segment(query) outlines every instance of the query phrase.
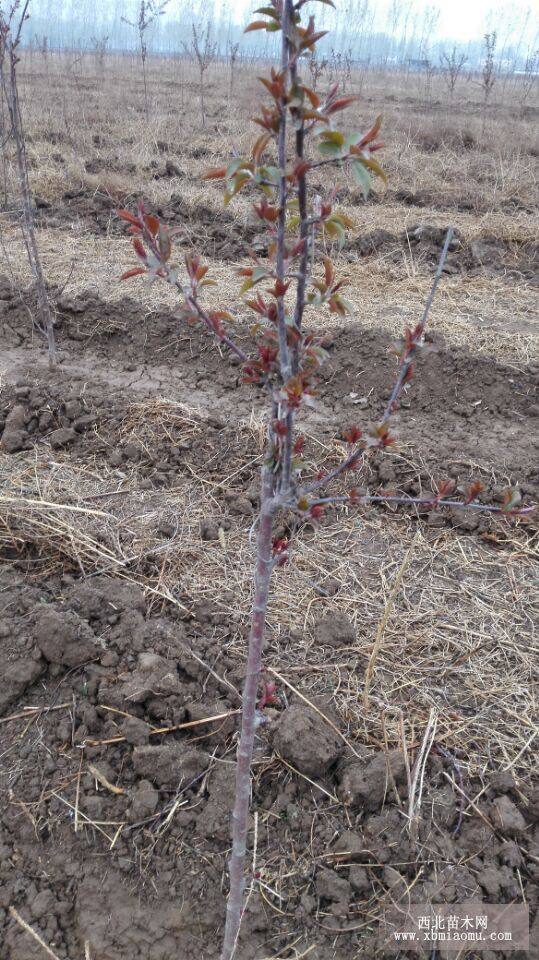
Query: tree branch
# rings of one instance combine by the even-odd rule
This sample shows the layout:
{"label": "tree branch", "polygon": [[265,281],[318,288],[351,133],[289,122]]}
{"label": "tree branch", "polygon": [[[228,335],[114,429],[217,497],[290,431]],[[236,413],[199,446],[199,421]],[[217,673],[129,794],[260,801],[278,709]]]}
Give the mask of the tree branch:
{"label": "tree branch", "polygon": [[[286,182],[286,152],[287,110],[286,97],[284,93],[279,102],[280,114],[278,141],[279,193],[279,211],[277,231],[276,272],[277,283],[284,286],[285,278],[284,264],[285,254],[286,206],[287,187]],[[284,383],[289,379],[291,372],[290,358],[287,340],[284,294],[277,296],[278,327],[279,345],[279,356],[282,379]],[[291,20],[291,0],[284,0],[282,15],[281,71],[285,81],[289,71],[290,48],[287,35],[289,24]]]}
{"label": "tree branch", "polygon": [[[442,274],[454,229],[450,227],[447,231],[445,240],[431,289],[420,321],[413,332],[412,338],[402,354],[395,382],[388,402],[381,420],[378,426],[382,428],[386,427],[395,409],[411,370],[412,364],[418,349],[422,345],[425,328],[436,291]],[[352,467],[356,470],[362,466],[366,456],[367,447],[364,442],[356,445],[348,457],[326,475],[301,489],[300,496],[304,496],[325,487],[333,480],[341,475]]]}
{"label": "tree branch", "polygon": [[327,505],[346,505],[350,506],[374,503],[418,506],[431,509],[439,507],[480,511],[495,514],[500,514],[510,516],[520,516],[532,513],[535,509],[534,505],[509,509],[499,506],[470,502],[441,499],[436,497],[426,498],[385,495],[362,495],[352,496],[348,495],[334,496],[314,499],[308,506]]}
{"label": "tree branch", "polygon": [[442,274],[450,244],[453,236],[453,228],[449,227],[447,231],[443,248],[439,260],[436,272],[430,292],[426,302],[422,317],[417,328],[417,341],[406,356],[402,360],[396,380],[382,419],[382,424],[386,423],[389,419],[401,394],[406,378],[411,367],[418,347],[422,342],[427,321],[437,288]]}

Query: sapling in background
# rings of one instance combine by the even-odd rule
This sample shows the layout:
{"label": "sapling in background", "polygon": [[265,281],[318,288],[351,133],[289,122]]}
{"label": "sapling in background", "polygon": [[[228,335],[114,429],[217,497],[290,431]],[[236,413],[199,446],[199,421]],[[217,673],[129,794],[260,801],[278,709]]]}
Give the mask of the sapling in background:
{"label": "sapling in background", "polygon": [[456,84],[460,76],[467,61],[466,54],[457,52],[456,44],[449,55],[443,49],[440,56],[441,66],[445,83],[449,92],[451,102],[453,101]]}
{"label": "sapling in background", "polygon": [[482,134],[485,134],[486,125],[487,109],[495,82],[497,78],[494,57],[497,41],[497,35],[495,31],[484,34],[484,50],[485,54],[483,64],[481,78],[481,84],[483,92],[484,101],[483,106],[483,113]]}
{"label": "sapling in background", "polygon": [[146,69],[146,62],[148,54],[148,50],[146,36],[147,31],[158,17],[164,15],[169,0],[140,0],[136,22],[122,16],[122,21],[136,29],[138,33],[140,55],[141,61],[145,103],[145,111],[147,123],[149,121],[150,113],[150,108]]}
{"label": "sapling in background", "polygon": [[[199,92],[200,110],[202,126],[204,127],[206,122],[205,103],[205,74],[211,64],[215,58],[217,51],[217,43],[212,39],[211,24],[208,20],[205,28],[198,29],[193,22],[192,29],[192,49],[198,66],[199,76]],[[232,91],[234,64],[234,60],[231,59],[231,72],[230,93]],[[185,43],[183,48],[187,49]]]}
{"label": "sapling in background", "polygon": [[370,427],[348,426],[342,436],[349,450],[339,462],[311,470],[302,459],[304,439],[296,430],[298,419],[315,400],[318,368],[324,361],[323,337],[304,327],[306,315],[323,317],[325,310],[343,317],[352,312],[332,259],[321,252],[331,245],[337,250],[344,244],[350,220],[335,207],[331,198],[310,190],[309,175],[320,167],[333,167],[352,177],[367,199],[373,176],[386,180],[378,160],[380,116],[366,132],[343,133],[333,125],[336,117],[356,102],[357,96],[341,94],[336,83],[324,94],[315,92],[305,81],[309,62],[321,37],[312,17],[302,23],[304,0],[272,0],[246,29],[280,32],[280,60],[261,81],[268,97],[253,120],[260,130],[248,157],[237,157],[227,165],[206,172],[205,179],[224,180],[227,205],[243,188],[259,194],[252,207],[269,232],[268,258],[250,257],[250,264],[237,268],[241,283],[238,294],[253,317],[252,348],[245,348],[229,331],[234,316],[229,307],[208,307],[203,302],[204,288],[213,282],[199,256],[186,254],[183,268],[173,265],[171,231],[140,204],[137,214],[123,210],[118,213],[128,223],[139,264],[124,274],[124,278],[145,274],[152,280],[161,279],[176,288],[181,298],[180,318],[184,323],[202,323],[213,338],[242,364],[244,380],[262,389],[267,397],[267,424],[264,462],[262,466],[251,621],[242,705],[241,730],[237,756],[232,848],[229,864],[230,888],[221,960],[230,960],[235,951],[244,905],[246,856],[253,748],[257,726],[263,721],[263,709],[275,696],[266,683],[259,692],[267,608],[272,572],[290,561],[291,537],[274,532],[286,521],[288,528],[300,532],[302,524],[316,522],[325,512],[342,504],[358,509],[368,503],[441,508],[463,507],[507,514],[521,513],[518,490],[508,490],[502,506],[487,506],[477,501],[483,487],[477,483],[455,498],[455,481],[443,479],[427,499],[357,491],[358,482],[371,454],[395,443],[391,420],[414,374],[414,362],[424,342],[425,326],[452,235],[448,234],[424,313],[414,328],[406,330],[396,350],[396,375],[380,420]]}
{"label": "sapling in background", "polygon": [[229,91],[229,99],[231,99],[233,94],[235,79],[236,67],[240,46],[239,42],[233,42],[229,41],[227,47],[230,70]]}
{"label": "sapling in background", "polygon": [[12,142],[14,146],[21,207],[21,227],[26,251],[35,286],[38,315],[31,317],[35,328],[47,339],[49,366],[54,368],[56,361],[56,349],[53,316],[49,301],[36,235],[34,211],[35,207],[28,172],[28,160],[25,135],[20,104],[17,72],[22,30],[28,18],[29,0],[16,0],[5,13],[0,6],[0,96],[7,106],[8,121],[2,143],[4,162],[7,143]]}

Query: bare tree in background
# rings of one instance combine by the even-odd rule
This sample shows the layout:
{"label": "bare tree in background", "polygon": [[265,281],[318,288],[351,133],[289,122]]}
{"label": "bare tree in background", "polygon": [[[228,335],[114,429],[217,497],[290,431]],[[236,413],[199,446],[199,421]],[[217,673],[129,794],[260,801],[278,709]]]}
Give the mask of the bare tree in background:
{"label": "bare tree in background", "polygon": [[94,36],[91,40],[92,47],[99,72],[103,75],[104,71],[105,63],[109,40],[109,35],[103,35],[102,37],[98,38]]}
{"label": "bare tree in background", "polygon": [[522,107],[525,105],[534,86],[538,82],[539,70],[539,48],[532,52],[529,52],[526,58],[524,69],[524,76],[522,77],[521,98]]}
{"label": "bare tree in background", "polygon": [[[56,359],[56,351],[53,318],[49,302],[36,239],[33,201],[29,180],[26,148],[17,83],[18,50],[23,26],[28,17],[29,0],[14,0],[9,12],[5,14],[0,8],[0,79],[2,94],[6,101],[10,124],[9,137],[14,143],[19,184],[22,206],[22,232],[30,266],[34,278],[37,301],[38,318],[33,318],[35,326],[47,339],[50,367],[54,366]],[[6,141],[1,145],[5,149]]]}
{"label": "bare tree in background", "polygon": [[140,0],[138,16],[136,21],[132,21],[122,16],[122,21],[138,30],[140,52],[144,90],[146,120],[149,121],[149,105],[146,66],[148,51],[146,40],[146,31],[150,26],[159,16],[163,15],[168,4],[169,0]]}
{"label": "bare tree in background", "polygon": [[432,83],[436,70],[435,66],[432,60],[427,57],[425,64],[424,74],[425,80],[425,98],[430,104],[432,97]]}
{"label": "bare tree in background", "polygon": [[38,42],[39,49],[42,57],[44,61],[47,61],[49,50],[49,44],[47,36],[45,34],[40,38],[36,38]]}
{"label": "bare tree in background", "polygon": [[467,56],[463,53],[458,55],[456,46],[453,46],[451,53],[449,55],[443,50],[440,57],[444,80],[448,88],[451,100],[453,100],[456,84],[467,61]]}
{"label": "bare tree in background", "polygon": [[328,66],[328,62],[326,58],[317,56],[315,53],[309,59],[309,69],[311,77],[313,91],[317,91],[318,84]]}
{"label": "bare tree in background", "polygon": [[482,135],[484,135],[486,126],[486,112],[488,104],[496,79],[494,56],[498,34],[494,31],[484,35],[484,43],[485,55],[483,63],[480,85],[482,86],[484,99],[483,109]]}
{"label": "bare tree in background", "polygon": [[228,56],[230,68],[229,95],[229,99],[232,99],[235,77],[235,69],[240,47],[239,41],[234,43],[229,41],[228,46]]}
{"label": "bare tree in background", "polygon": [[205,126],[206,115],[205,114],[205,74],[208,68],[215,58],[217,47],[217,43],[212,39],[210,22],[208,22],[205,27],[197,28],[193,22],[192,28],[192,50],[197,61],[199,72],[199,86],[200,106],[202,126]]}
{"label": "bare tree in background", "polygon": [[340,82],[341,91],[345,93],[347,84],[351,80],[353,59],[352,54],[352,48],[348,47],[345,51],[339,50],[331,49],[330,60],[329,79],[331,83],[334,80]]}
{"label": "bare tree in background", "polygon": [[481,82],[484,93],[485,106],[488,103],[496,80],[494,57],[497,39],[497,35],[494,30],[493,32],[485,34],[484,38],[485,54],[482,71],[482,77]]}

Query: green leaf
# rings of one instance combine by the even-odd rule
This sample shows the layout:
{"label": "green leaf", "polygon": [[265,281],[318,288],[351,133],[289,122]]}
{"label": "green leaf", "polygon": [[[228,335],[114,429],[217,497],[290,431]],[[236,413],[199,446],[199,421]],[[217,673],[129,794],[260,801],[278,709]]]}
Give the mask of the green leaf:
{"label": "green leaf", "polygon": [[335,211],[329,219],[336,222],[340,223],[342,227],[348,228],[352,228],[354,225],[354,220],[342,211]]}
{"label": "green leaf", "polygon": [[354,306],[351,301],[346,298],[339,295],[339,300],[342,307],[348,315],[353,315],[354,311]]}
{"label": "green leaf", "polygon": [[226,170],[225,178],[228,180],[232,178],[236,173],[239,169],[244,161],[242,158],[236,158],[230,162]]}
{"label": "green leaf", "polygon": [[318,361],[319,364],[321,364],[327,360],[328,356],[328,352],[323,348],[319,346],[315,346],[310,348],[312,352]]}
{"label": "green leaf", "polygon": [[232,198],[238,193],[250,178],[249,174],[239,171],[233,178],[229,187],[226,191],[224,197],[224,205],[227,206]]}
{"label": "green leaf", "polygon": [[352,160],[350,165],[352,174],[358,185],[362,191],[364,198],[367,199],[371,188],[371,178],[368,171],[360,160]]}
{"label": "green leaf", "polygon": [[260,172],[263,173],[263,178],[268,180],[275,185],[279,185],[280,179],[280,168],[273,166],[265,166],[260,168]]}
{"label": "green leaf", "polygon": [[363,159],[364,165],[383,181],[387,185],[387,177],[384,171],[377,161],[371,157],[367,157]]}
{"label": "green leaf", "polygon": [[253,286],[253,282],[251,277],[247,277],[241,286],[239,292],[241,296],[248,292]]}
{"label": "green leaf", "polygon": [[348,153],[350,149],[350,147],[355,145],[361,141],[363,135],[360,133],[353,133],[348,135],[345,139],[344,146],[345,152]]}
{"label": "green leaf", "polygon": [[330,158],[339,158],[341,155],[341,147],[339,144],[329,141],[325,140],[318,144],[318,149],[320,153],[323,157]]}
{"label": "green leaf", "polygon": [[259,282],[263,279],[269,276],[268,272],[265,268],[261,267],[257,267],[253,269],[252,280],[254,285]]}
{"label": "green leaf", "polygon": [[335,143],[342,147],[345,142],[345,138],[342,132],[334,130],[326,130],[321,133],[321,140],[330,142]]}
{"label": "green leaf", "polygon": [[507,512],[512,510],[521,502],[522,496],[518,488],[510,488],[505,491],[504,501],[502,507],[502,512]]}
{"label": "green leaf", "polygon": [[274,19],[278,19],[278,14],[274,7],[265,6],[267,7],[262,7],[255,10],[254,13],[261,14],[271,17]]}
{"label": "green leaf", "polygon": [[326,234],[337,241],[339,249],[342,249],[346,239],[345,230],[340,222],[333,220],[327,220],[324,225]]}
{"label": "green leaf", "polygon": [[269,276],[268,271],[262,267],[255,267],[253,271],[252,275],[246,278],[240,289],[240,296],[247,292],[258,283]]}

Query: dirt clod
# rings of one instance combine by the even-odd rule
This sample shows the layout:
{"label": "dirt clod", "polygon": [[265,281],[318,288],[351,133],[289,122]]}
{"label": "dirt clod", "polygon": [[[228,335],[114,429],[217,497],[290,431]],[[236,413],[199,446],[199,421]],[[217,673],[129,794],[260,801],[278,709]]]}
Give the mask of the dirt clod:
{"label": "dirt clod", "polygon": [[356,634],[354,626],[346,615],[341,612],[329,613],[317,623],[315,629],[316,641],[322,646],[336,647],[351,646],[355,644],[356,640]]}
{"label": "dirt clod", "polygon": [[127,717],[120,726],[121,735],[125,737],[127,742],[134,746],[142,746],[148,744],[150,728],[146,722],[135,717]]}
{"label": "dirt clod", "polygon": [[73,428],[65,427],[67,428],[60,428],[52,432],[49,439],[53,449],[60,449],[65,447],[72,443],[76,438],[77,434]]}
{"label": "dirt clod", "polygon": [[17,403],[11,410],[6,418],[2,438],[2,445],[5,451],[9,453],[14,453],[25,448],[29,439],[27,435],[25,427],[26,417],[26,407]]}
{"label": "dirt clod", "polygon": [[21,659],[13,663],[8,664],[3,671],[0,680],[0,715],[24,693],[26,689],[34,683],[39,677],[43,671],[43,666],[42,662],[31,659]]}
{"label": "dirt clod", "polygon": [[36,639],[38,646],[46,660],[52,663],[68,667],[74,667],[96,658],[99,651],[94,633],[88,625],[72,610],[61,611],[48,608],[44,608],[36,613],[34,622]]}
{"label": "dirt clod", "polygon": [[331,766],[335,764],[342,751],[342,742],[323,717],[303,704],[293,704],[280,715],[273,732],[273,744],[278,753],[301,772],[311,777],[324,777]]}
{"label": "dirt clod", "polygon": [[355,893],[360,895],[366,893],[371,887],[371,883],[368,872],[366,868],[356,864],[351,866],[349,873],[349,880],[352,888]]}
{"label": "dirt clod", "polygon": [[150,781],[141,779],[138,783],[132,796],[130,808],[128,814],[131,822],[136,822],[152,815],[156,810],[159,800],[159,796],[158,792]]}
{"label": "dirt clod", "polygon": [[397,785],[401,784],[405,778],[406,768],[403,754],[399,751],[392,751],[387,756],[382,753],[366,764],[359,762],[353,762],[346,766],[340,778],[340,793],[345,803],[349,803],[354,809],[364,809],[368,811],[375,811],[380,808],[393,781]]}
{"label": "dirt clod", "polygon": [[512,800],[507,795],[503,795],[496,798],[492,804],[492,820],[495,826],[504,834],[510,837],[521,837],[526,828],[526,822],[522,814]]}
{"label": "dirt clod", "polygon": [[316,891],[319,897],[326,900],[347,904],[351,898],[352,892],[350,882],[344,877],[331,870],[322,868],[318,873],[316,879]]}
{"label": "dirt clod", "polygon": [[136,746],[133,752],[133,766],[138,775],[153,782],[158,786],[173,789],[186,785],[200,775],[205,770],[208,760],[207,755],[200,751],[188,748],[177,743],[154,746]]}

